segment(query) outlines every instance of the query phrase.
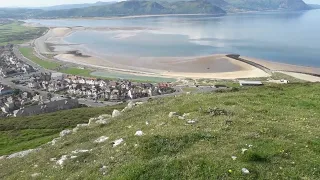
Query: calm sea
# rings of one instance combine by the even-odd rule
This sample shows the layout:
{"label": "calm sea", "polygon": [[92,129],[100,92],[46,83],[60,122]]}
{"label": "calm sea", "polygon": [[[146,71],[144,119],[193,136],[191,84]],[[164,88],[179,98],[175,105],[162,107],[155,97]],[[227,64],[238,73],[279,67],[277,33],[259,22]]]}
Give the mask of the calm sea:
{"label": "calm sea", "polygon": [[28,22],[34,22],[49,26],[65,26],[70,27],[74,26],[95,27],[140,27],[149,28],[146,30],[121,30],[104,32],[94,31],[78,31],[65,38],[67,42],[82,44],[82,47],[94,53],[105,55],[113,55],[134,56],[146,57],[150,56],[154,57],[177,56],[195,56],[222,53],[236,53],[246,56],[264,59],[279,62],[301,65],[320,67],[320,10],[310,10],[312,11],[294,12],[278,12],[237,14],[220,17],[204,16],[175,16],[104,20],[91,20],[87,19],[71,20],[28,20]]}

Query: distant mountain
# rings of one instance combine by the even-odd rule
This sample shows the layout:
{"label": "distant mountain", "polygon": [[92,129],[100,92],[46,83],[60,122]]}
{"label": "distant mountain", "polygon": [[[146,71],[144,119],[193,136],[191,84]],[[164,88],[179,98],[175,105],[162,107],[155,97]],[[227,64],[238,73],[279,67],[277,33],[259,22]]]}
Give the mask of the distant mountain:
{"label": "distant mountain", "polygon": [[235,9],[247,11],[255,11],[274,10],[306,10],[311,8],[302,0],[225,0],[229,5],[229,9]]}
{"label": "distant mountain", "polygon": [[307,5],[313,9],[320,9],[320,5],[318,4],[309,4]]}
{"label": "distant mountain", "polygon": [[117,2],[118,1],[108,2],[103,2],[99,1],[95,3],[73,4],[57,5],[56,6],[44,7],[37,8],[37,9],[48,10],[46,11],[55,10],[65,10],[77,8],[83,8],[95,6],[100,6],[112,4]]}
{"label": "distant mountain", "polygon": [[162,14],[207,14],[222,15],[227,13],[219,7],[214,5],[207,1],[182,1],[170,3],[160,3],[152,1],[124,1],[122,2],[116,3],[105,6],[94,6],[85,8],[71,9],[67,10],[45,11],[36,15],[37,17],[42,18],[54,18],[77,17],[96,17],[117,16],[140,15],[151,14],[149,15]]}
{"label": "distant mountain", "polygon": [[26,9],[0,9],[0,17],[11,18],[58,18],[81,17],[96,17],[119,16],[142,15],[173,14],[205,14],[222,15],[231,12],[261,11],[272,10],[306,10],[312,8],[303,2],[303,0],[128,0],[123,2],[111,3],[99,2],[92,4],[85,4],[63,5],[44,8],[42,10]]}

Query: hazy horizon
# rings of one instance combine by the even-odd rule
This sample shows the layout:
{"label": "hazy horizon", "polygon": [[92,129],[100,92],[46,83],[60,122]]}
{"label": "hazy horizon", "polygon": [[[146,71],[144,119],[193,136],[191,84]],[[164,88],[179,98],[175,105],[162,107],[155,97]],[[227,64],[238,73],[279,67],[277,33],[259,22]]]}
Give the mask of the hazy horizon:
{"label": "hazy horizon", "polygon": [[[0,7],[45,7],[58,5],[71,4],[94,3],[100,0],[45,0],[47,1],[39,0],[9,0],[11,1],[5,0],[0,0]],[[320,0],[303,0],[307,3],[312,4],[320,4]],[[119,1],[123,1],[121,0],[101,0],[100,1],[104,2]]]}
{"label": "hazy horizon", "polygon": [[99,1],[104,2],[121,1],[119,0],[45,0],[47,1],[39,0],[9,0],[11,1],[5,0],[0,0],[0,7],[44,7],[60,5],[71,4],[78,4],[91,3],[95,3]]}

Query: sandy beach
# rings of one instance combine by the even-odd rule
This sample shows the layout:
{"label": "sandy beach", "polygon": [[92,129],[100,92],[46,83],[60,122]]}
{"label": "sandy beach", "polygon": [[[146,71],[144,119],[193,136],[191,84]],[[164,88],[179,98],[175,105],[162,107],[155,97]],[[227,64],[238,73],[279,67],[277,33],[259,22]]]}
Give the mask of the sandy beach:
{"label": "sandy beach", "polygon": [[[52,28],[43,36],[34,41],[34,45],[38,53],[45,54],[56,54],[55,59],[61,61],[90,67],[98,69],[102,69],[141,75],[152,76],[182,78],[200,78],[223,79],[251,78],[258,77],[269,77],[269,74],[260,69],[243,62],[238,61],[228,57],[223,54],[217,54],[208,56],[196,57],[127,57],[119,55],[105,56],[100,56],[89,51],[82,50],[81,53],[87,56],[81,56],[69,53],[69,51],[73,51],[80,50],[76,47],[63,41],[63,38],[74,32],[82,30],[113,31],[111,30],[142,30],[145,28],[104,28],[95,28],[76,27],[72,28]],[[320,74],[320,69],[272,62],[246,57],[241,57],[257,63],[269,68],[273,71],[294,71]],[[60,45],[64,48],[59,48]]]}

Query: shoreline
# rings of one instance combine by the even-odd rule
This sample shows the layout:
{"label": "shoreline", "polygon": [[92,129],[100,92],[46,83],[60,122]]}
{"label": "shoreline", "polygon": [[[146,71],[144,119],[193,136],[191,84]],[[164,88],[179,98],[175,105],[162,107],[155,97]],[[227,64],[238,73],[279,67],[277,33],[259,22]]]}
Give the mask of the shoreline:
{"label": "shoreline", "polygon": [[[33,43],[37,53],[44,54],[52,54],[56,55],[54,58],[59,61],[105,70],[136,75],[141,75],[157,77],[178,78],[191,78],[232,79],[245,78],[266,77],[270,77],[271,75],[249,64],[232,59],[225,56],[227,54],[217,54],[205,56],[187,57],[125,57],[118,55],[114,56],[105,56],[103,57],[78,47],[70,47],[75,44],[66,44],[63,42],[63,38],[77,31],[86,30],[108,31],[121,30],[145,30],[150,28],[133,27],[125,28],[93,27],[95,28],[79,27],[51,27],[45,35],[37,39]],[[274,62],[241,56],[241,57],[253,62],[264,65],[271,69],[273,71],[289,71],[310,72],[320,74],[320,68],[307,67]],[[49,47],[54,47],[55,45],[62,46],[65,48],[71,48],[67,51],[54,50]],[[84,55],[84,57],[68,53],[71,51],[77,51]],[[211,63],[220,66],[223,64],[221,68],[220,67],[212,66]],[[217,69],[225,69],[223,72]]]}

